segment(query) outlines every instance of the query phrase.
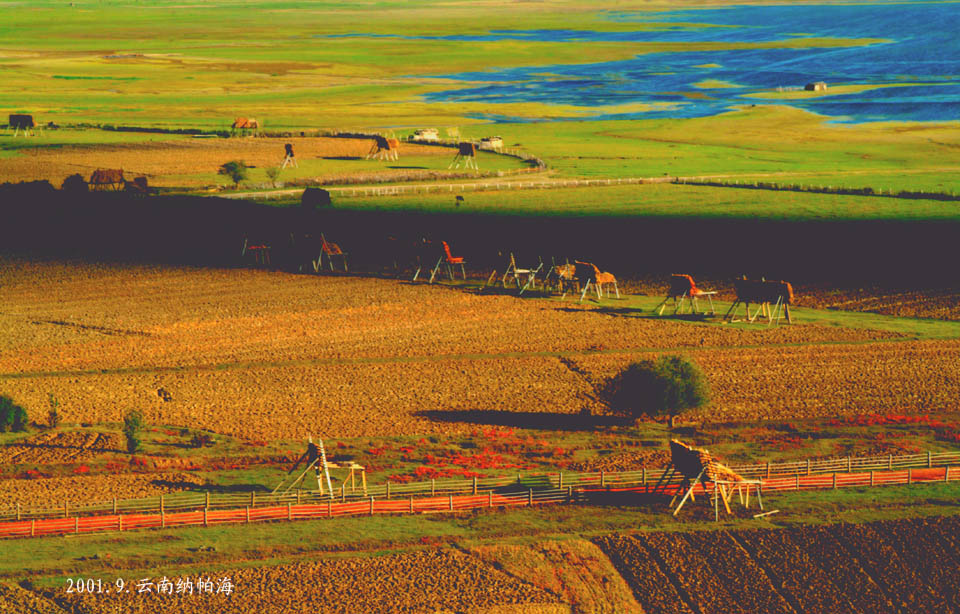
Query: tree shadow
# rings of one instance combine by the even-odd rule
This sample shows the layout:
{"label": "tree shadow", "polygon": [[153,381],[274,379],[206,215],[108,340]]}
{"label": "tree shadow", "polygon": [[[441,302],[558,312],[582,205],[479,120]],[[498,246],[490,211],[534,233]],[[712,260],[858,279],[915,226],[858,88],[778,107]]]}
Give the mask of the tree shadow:
{"label": "tree shadow", "polygon": [[418,166],[399,166],[393,165],[395,166],[388,166],[385,168],[394,169],[401,169],[422,170],[427,170],[428,167]]}
{"label": "tree shadow", "polygon": [[199,484],[191,482],[167,480],[155,480],[150,483],[158,487],[197,492],[227,493],[271,492],[268,487],[258,484],[211,485],[209,484]]}
{"label": "tree shadow", "polygon": [[613,426],[630,426],[630,419],[618,416],[601,416],[539,412],[528,412],[489,410],[428,410],[415,413],[416,416],[437,422],[458,423],[546,430],[591,430]]}
{"label": "tree shadow", "polygon": [[359,160],[364,159],[360,156],[324,156],[319,159],[328,160],[337,160],[346,161],[355,160]]}

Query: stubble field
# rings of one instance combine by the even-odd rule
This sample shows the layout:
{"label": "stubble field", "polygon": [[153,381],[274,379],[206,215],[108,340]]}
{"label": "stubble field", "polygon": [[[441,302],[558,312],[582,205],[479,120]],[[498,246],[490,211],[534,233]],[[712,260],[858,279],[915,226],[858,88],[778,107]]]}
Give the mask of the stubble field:
{"label": "stubble field", "polygon": [[[503,416],[495,412],[574,414],[584,409],[603,413],[595,392],[605,379],[633,360],[669,351],[687,353],[704,368],[715,394],[712,405],[692,418],[716,421],[766,418],[785,419],[881,412],[934,412],[952,410],[960,391],[960,340],[916,340],[893,332],[806,324],[744,327],[714,326],[650,317],[647,311],[628,309],[598,309],[569,300],[525,299],[456,287],[408,283],[404,280],[291,274],[258,270],[166,268],[7,259],[4,268],[5,303],[0,318],[0,386],[42,423],[51,393],[59,400],[65,422],[117,422],[129,408],[141,409],[150,423],[202,428],[255,440],[298,438],[321,427],[328,436],[345,437],[467,432],[479,415]],[[470,412],[470,420],[459,421],[458,412]]]}

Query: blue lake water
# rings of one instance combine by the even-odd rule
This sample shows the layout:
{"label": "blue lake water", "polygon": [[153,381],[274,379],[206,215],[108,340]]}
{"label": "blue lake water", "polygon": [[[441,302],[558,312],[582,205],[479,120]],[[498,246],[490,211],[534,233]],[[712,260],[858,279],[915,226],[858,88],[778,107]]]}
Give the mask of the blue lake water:
{"label": "blue lake water", "polygon": [[[838,6],[834,5],[748,6],[655,13],[606,13],[608,20],[656,24],[656,29],[632,32],[601,32],[574,30],[493,31],[486,35],[433,37],[454,40],[506,40],[662,42],[758,42],[808,38],[883,38],[891,42],[844,48],[758,49],[651,53],[623,61],[486,70],[441,76],[464,82],[464,86],[426,95],[428,101],[457,102],[535,102],[590,107],[643,103],[667,104],[656,110],[615,114],[591,108],[584,117],[601,119],[709,116],[746,104],[788,104],[848,122],[888,120],[905,121],[960,120],[960,4],[909,1],[896,4]],[[815,80],[830,84],[903,85],[847,94],[795,100],[755,98],[744,96],[783,87],[795,89]],[[699,87],[695,84],[708,80],[725,81],[735,87]],[[506,121],[516,119],[497,115],[492,104],[490,113],[479,117]]]}

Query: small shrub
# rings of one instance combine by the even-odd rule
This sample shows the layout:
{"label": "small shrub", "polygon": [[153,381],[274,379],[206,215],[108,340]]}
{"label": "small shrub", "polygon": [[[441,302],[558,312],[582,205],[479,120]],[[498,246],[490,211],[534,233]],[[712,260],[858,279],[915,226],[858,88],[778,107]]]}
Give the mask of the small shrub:
{"label": "small shrub", "polygon": [[209,446],[213,444],[213,437],[206,433],[195,433],[191,440],[191,446],[195,448],[200,448]]}
{"label": "small shrub", "polygon": [[122,431],[126,439],[127,451],[132,454],[141,448],[141,441],[139,434],[145,423],[142,413],[136,410],[130,410],[124,417],[124,423]]}
{"label": "small shrub", "polygon": [[21,432],[26,430],[28,422],[28,417],[25,409],[19,405],[15,404],[11,398],[4,395],[0,397],[0,432],[5,432],[10,431],[17,432]]}
{"label": "small shrub", "polygon": [[51,393],[49,393],[48,398],[49,407],[48,416],[48,424],[50,428],[55,428],[60,424],[61,420],[58,410],[60,404],[56,397]]}

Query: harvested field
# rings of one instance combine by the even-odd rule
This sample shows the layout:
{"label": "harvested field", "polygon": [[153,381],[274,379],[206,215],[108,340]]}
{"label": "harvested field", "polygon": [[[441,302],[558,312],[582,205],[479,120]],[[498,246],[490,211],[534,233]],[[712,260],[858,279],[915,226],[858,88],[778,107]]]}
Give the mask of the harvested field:
{"label": "harvested field", "polygon": [[[789,612],[820,613],[953,612],[959,611],[955,599],[956,576],[952,553],[941,559],[944,538],[954,529],[955,520],[935,518],[872,523],[867,525],[841,525],[769,530],[706,531],[686,534],[655,533],[631,536],[613,536],[595,539],[633,589],[636,597],[646,611],[669,612]],[[917,537],[906,555],[893,544],[905,545],[912,535]]]}
{"label": "harvested field", "polygon": [[298,438],[321,422],[333,437],[467,431],[471,426],[455,419],[458,411],[575,413],[586,407],[599,413],[594,386],[634,359],[658,350],[686,351],[706,370],[716,401],[704,415],[716,420],[809,417],[827,415],[955,409],[960,390],[960,341],[890,341],[894,333],[806,325],[737,329],[616,315],[566,302],[531,300],[393,280],[297,275],[238,269],[198,269],[27,262],[4,260],[4,308],[0,316],[0,378],[4,392],[26,407],[33,420],[45,419],[48,392],[61,400],[60,414],[66,422],[117,421],[130,407],[142,410],[150,422],[202,428],[253,439]]}
{"label": "harvested field", "polygon": [[598,614],[642,614],[643,611],[634,599],[630,589],[601,550],[591,542],[583,540],[547,541],[529,545],[505,545],[477,546],[470,548],[471,553],[514,576],[561,597],[564,603],[574,606],[574,611]]}
{"label": "harvested field", "polygon": [[406,554],[321,560],[267,567],[218,570],[213,579],[215,588],[223,577],[230,578],[233,588],[232,594],[193,594],[81,595],[63,603],[83,614],[112,613],[135,598],[142,612],[209,613],[258,612],[264,614],[299,612],[313,612],[353,614],[360,612],[394,613],[463,611],[511,614],[565,614],[569,611],[555,595],[500,571],[476,558],[454,550],[438,549]]}
{"label": "harvested field", "polygon": [[641,469],[645,467],[649,469],[666,467],[672,461],[668,450],[652,450],[650,451],[638,451],[614,454],[595,458],[580,462],[572,463],[568,466],[569,470],[581,472],[602,471],[629,471]]}
{"label": "harvested field", "polygon": [[[165,135],[152,142],[107,145],[46,147],[27,150],[21,155],[6,158],[0,168],[0,183],[33,180],[47,180],[59,187],[67,176],[79,173],[86,179],[98,168],[122,168],[127,179],[140,175],[147,176],[151,185],[161,187],[196,187],[204,184],[202,179],[190,176],[216,174],[220,165],[230,160],[241,160],[249,165],[261,168],[276,167],[283,161],[284,144],[291,143],[299,161],[322,158],[363,158],[370,150],[374,140],[324,137],[244,138],[225,138],[203,139]],[[402,143],[401,156],[449,158],[453,155],[449,148]],[[383,175],[408,173],[410,171],[383,169]],[[372,170],[364,165],[363,170]]]}
{"label": "harvested field", "polygon": [[115,475],[105,474],[85,476],[0,480],[0,508],[13,508],[17,502],[36,504],[43,502],[53,502],[59,505],[66,503],[76,504],[110,500],[115,497],[119,499],[152,496],[185,490],[191,486],[204,484],[203,480],[192,474],[179,472],[175,473],[123,474]]}
{"label": "harvested field", "polygon": [[41,433],[17,444],[0,447],[0,463],[13,464],[35,463],[40,464],[51,464],[89,461],[103,454],[111,452],[124,452],[125,444],[120,435],[78,431],[79,432]]}

